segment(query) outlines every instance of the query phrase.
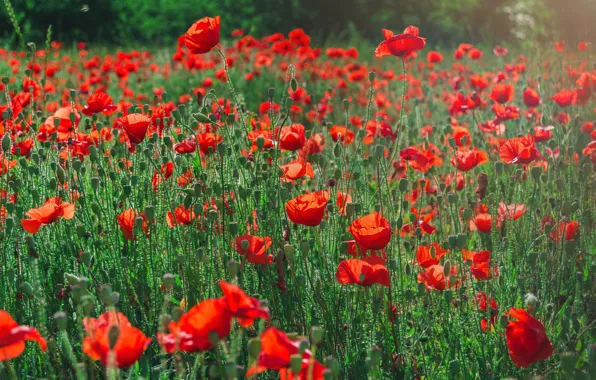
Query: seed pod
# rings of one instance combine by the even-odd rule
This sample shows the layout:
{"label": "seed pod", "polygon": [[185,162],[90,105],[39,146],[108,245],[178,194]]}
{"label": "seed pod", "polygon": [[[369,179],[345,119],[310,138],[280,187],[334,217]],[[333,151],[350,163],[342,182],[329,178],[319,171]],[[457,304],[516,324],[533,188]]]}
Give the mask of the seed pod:
{"label": "seed pod", "polygon": [[2,138],[2,148],[3,152],[8,152],[10,149],[12,140],[11,142],[11,138],[10,135],[7,131]]}

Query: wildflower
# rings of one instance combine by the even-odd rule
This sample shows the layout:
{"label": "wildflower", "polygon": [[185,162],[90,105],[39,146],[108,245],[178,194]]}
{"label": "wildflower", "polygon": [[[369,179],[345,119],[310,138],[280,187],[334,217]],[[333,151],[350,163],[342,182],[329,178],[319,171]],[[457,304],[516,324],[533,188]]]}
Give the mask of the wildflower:
{"label": "wildflower", "polygon": [[362,251],[371,250],[380,250],[386,247],[389,243],[391,239],[391,232],[392,230],[387,219],[376,212],[354,220],[348,228],[348,230],[354,237]]}
{"label": "wildflower", "polygon": [[538,361],[543,360],[551,356],[553,352],[553,348],[542,323],[530,315],[526,310],[511,308],[507,314],[508,316],[517,320],[510,320],[506,328],[506,336],[507,344],[510,356],[514,363],[520,367],[526,367]]}
{"label": "wildflower", "polygon": [[396,35],[391,31],[386,29],[382,30],[385,40],[381,42],[375,51],[375,57],[381,57],[391,55],[402,58],[409,56],[414,52],[423,49],[426,43],[425,38],[419,37],[419,28],[412,26],[408,26],[402,34]]}
{"label": "wildflower", "polygon": [[34,341],[38,343],[41,349],[45,352],[47,348],[46,340],[43,338],[35,328],[27,326],[21,326],[11,317],[9,313],[3,310],[0,310],[0,361],[3,361],[13,359],[21,355],[25,349],[25,341]]}
{"label": "wildflower", "polygon": [[370,286],[374,284],[379,284],[386,287],[390,286],[388,269],[384,266],[385,260],[382,258],[375,256],[371,256],[361,260],[356,258],[345,260],[340,263],[336,272],[336,279],[341,284],[355,284],[363,286]]}
{"label": "wildflower", "polygon": [[62,198],[57,197],[47,199],[44,205],[38,208],[31,209],[24,214],[30,218],[21,220],[22,227],[29,233],[36,234],[41,226],[51,224],[61,217],[68,220],[72,219],[74,217],[75,205],[66,202],[62,202]]}
{"label": "wildflower", "polygon": [[[148,346],[151,340],[144,335],[140,330],[132,326],[127,317],[123,314],[119,312],[105,312],[97,318],[83,318],[84,329],[87,334],[83,341],[83,351],[94,360],[101,360],[104,365],[110,365],[110,352],[114,353],[115,365],[121,368],[126,368],[136,363]],[[113,331],[118,331],[115,343],[112,341],[113,337]]]}
{"label": "wildflower", "polygon": [[220,16],[216,16],[215,18],[207,17],[200,19],[193,24],[184,35],[184,43],[191,53],[196,54],[204,54],[210,51],[219,43],[220,35]]}
{"label": "wildflower", "polygon": [[328,201],[328,197],[322,190],[317,192],[309,193],[297,197],[287,202],[285,206],[286,211],[289,218],[293,223],[300,224],[307,226],[315,226],[319,225],[325,213],[326,205]]}

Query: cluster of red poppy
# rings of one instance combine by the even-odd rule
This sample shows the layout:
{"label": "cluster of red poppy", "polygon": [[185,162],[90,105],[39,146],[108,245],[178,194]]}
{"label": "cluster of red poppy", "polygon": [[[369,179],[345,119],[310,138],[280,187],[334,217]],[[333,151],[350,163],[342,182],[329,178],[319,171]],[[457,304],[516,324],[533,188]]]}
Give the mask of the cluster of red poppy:
{"label": "cluster of red poppy", "polygon": [[[0,86],[9,98],[0,108],[0,134],[4,135],[0,160],[0,176],[13,175],[19,159],[26,164],[43,145],[58,149],[55,171],[60,197],[52,197],[19,215],[22,229],[30,234],[43,234],[51,224],[78,217],[84,207],[78,175],[65,175],[73,166],[98,160],[98,155],[119,174],[131,174],[137,157],[144,156],[150,161],[148,194],[165,195],[181,189],[191,202],[173,200],[157,211],[134,203],[114,202],[115,221],[126,244],[150,237],[162,222],[168,231],[187,229],[215,232],[246,263],[265,267],[284,258],[273,249],[289,243],[292,228],[309,237],[329,221],[340,220],[346,255],[333,262],[337,284],[390,289],[395,278],[387,263],[399,237],[417,242],[406,265],[416,268],[415,276],[422,293],[447,293],[470,284],[488,284],[502,275],[495,250],[478,248],[498,230],[503,237],[508,233],[506,227],[527,220],[528,206],[513,199],[494,202],[486,200],[487,178],[482,172],[475,181],[469,174],[494,164],[498,176],[506,165],[518,182],[549,170],[549,164],[563,165],[588,160],[596,167],[596,130],[592,121],[579,126],[565,110],[588,109],[596,96],[596,71],[588,69],[586,61],[565,66],[566,78],[554,87],[554,95],[547,98],[537,79],[526,73],[527,59],[522,55],[509,60],[509,50],[499,45],[492,52],[505,64],[499,72],[475,72],[468,62],[481,61],[485,52],[470,44],[460,44],[454,52],[455,63],[447,70],[442,53],[430,50],[423,61],[415,60],[426,44],[417,27],[409,26],[399,35],[385,28],[374,57],[397,57],[404,70],[403,74],[355,61],[360,56],[356,48],[312,48],[310,37],[301,29],[257,39],[239,30],[232,32],[236,44],[226,49],[220,45],[220,17],[207,17],[194,23],[179,39],[171,61],[160,68],[148,52],[119,52],[116,56],[90,57],[82,45],[77,63],[65,55],[42,66],[34,60],[27,64],[28,73],[15,92],[16,76]],[[234,187],[224,187],[217,195],[198,200],[190,199],[207,190],[204,177],[175,158],[193,157],[195,169],[206,168],[232,146],[244,163],[274,170],[273,180],[281,187],[298,191],[284,198],[284,235],[281,239],[259,228],[260,209],[250,206],[245,230],[239,234],[225,234],[224,216],[235,216],[238,199],[245,197]],[[222,297],[202,300],[156,334],[162,351],[196,353],[214,348],[231,333],[234,320],[246,329],[258,318],[270,321],[269,309],[235,285],[221,281]],[[120,312],[108,311],[96,318],[84,318],[83,350],[92,360],[101,360],[105,366],[126,368],[137,362],[151,341]],[[260,335],[261,350],[247,377],[268,370],[278,371],[281,378],[323,379],[324,366],[300,342],[271,326]],[[505,335],[510,357],[517,366],[525,367],[552,355],[553,348],[542,324],[528,311],[512,307],[503,317],[508,318]],[[286,104],[276,104],[272,95],[249,112],[250,100],[238,101],[228,71],[236,66],[245,69],[244,81],[249,83],[275,67],[289,73]],[[366,165],[383,159],[391,170],[381,178],[381,169],[369,178],[378,188],[387,185],[400,191],[391,204],[373,211],[356,209],[356,173],[352,161],[363,145]],[[206,76],[191,93],[169,101],[163,87],[152,90],[156,100],[147,105],[148,96],[131,90],[134,81],[144,82],[156,72],[166,78],[178,70],[214,72],[214,78]],[[47,343],[34,328],[18,325],[8,313],[0,310],[0,360],[14,359],[23,352],[26,340],[35,340],[44,351]],[[568,214],[541,213],[540,231],[553,246],[578,241],[581,225]],[[445,126],[419,124],[419,139],[403,127],[403,115],[421,110],[411,104],[440,103],[448,118]],[[473,298],[483,332],[490,333],[500,313],[494,289],[488,285]],[[446,230],[477,238],[472,246],[456,242],[448,245],[436,241]],[[457,224],[447,227],[438,198],[449,195]],[[0,51],[0,58],[7,60],[14,74],[20,73],[22,55]],[[561,136],[571,130],[577,133],[578,151],[565,148]],[[220,84],[229,83],[232,99],[219,98],[209,89]],[[344,97],[345,123],[336,121],[334,101]],[[318,97],[307,85],[308,81],[332,84]],[[122,97],[117,103],[108,93],[115,75]],[[394,81],[402,81],[405,90],[399,102],[390,89]],[[77,77],[71,92],[59,75],[63,70]],[[363,117],[348,112],[351,104],[376,111]],[[321,162],[322,155],[330,151],[347,166]],[[58,43],[50,51],[35,52],[36,58],[60,57]],[[472,193],[467,206],[458,205],[457,192]],[[420,120],[431,120],[438,107],[426,107]],[[400,207],[400,220],[393,220],[386,207]],[[329,169],[337,173],[325,186],[319,185]],[[3,191],[2,197],[14,204],[22,200]],[[2,223],[9,213],[4,202],[0,211]],[[58,94],[60,101],[48,101],[45,94]],[[199,112],[191,112],[195,98],[199,104]],[[299,373],[293,363],[297,354],[300,360]],[[161,138],[163,153],[153,145]],[[308,192],[301,186],[319,183]],[[564,51],[564,43],[557,42],[556,51]],[[586,51],[587,43],[580,43],[578,51]],[[557,111],[549,115],[545,103]],[[219,175],[229,169],[222,164]],[[115,149],[103,149],[110,142]]]}

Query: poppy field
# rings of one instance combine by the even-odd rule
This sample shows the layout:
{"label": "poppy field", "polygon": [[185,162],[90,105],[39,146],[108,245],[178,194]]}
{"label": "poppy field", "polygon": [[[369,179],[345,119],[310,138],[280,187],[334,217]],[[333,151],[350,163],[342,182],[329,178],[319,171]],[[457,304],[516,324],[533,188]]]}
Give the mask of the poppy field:
{"label": "poppy field", "polygon": [[0,49],[0,141],[0,378],[5,379],[442,379],[596,379],[596,70],[590,41],[554,41],[537,49],[467,44],[439,48],[414,25],[397,31],[381,30],[376,44],[360,41],[351,46],[317,46],[305,30],[254,37],[208,16],[183,29],[176,45],[148,51],[108,49],[82,43],[70,47],[53,40],[49,29],[45,45],[21,42],[20,49]]}

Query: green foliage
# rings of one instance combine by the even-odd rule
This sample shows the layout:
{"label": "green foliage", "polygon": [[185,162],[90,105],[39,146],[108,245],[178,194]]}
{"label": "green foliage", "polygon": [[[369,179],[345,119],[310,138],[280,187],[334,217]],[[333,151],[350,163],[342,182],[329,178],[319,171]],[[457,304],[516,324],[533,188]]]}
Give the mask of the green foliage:
{"label": "green foliage", "polygon": [[435,0],[418,1],[392,0],[241,0],[201,1],[155,0],[20,0],[13,2],[14,17],[10,17],[8,11],[0,13],[0,35],[14,43],[20,32],[14,29],[12,20],[18,21],[26,39],[37,42],[42,41],[48,26],[53,24],[56,39],[67,42],[88,41],[127,45],[138,42],[155,44],[172,41],[187,30],[194,21],[205,16],[221,15],[222,19],[222,33],[227,36],[233,29],[242,28],[247,32],[256,35],[278,32],[286,32],[299,26],[318,36],[335,39],[344,35],[350,25],[360,35],[370,38],[378,38],[380,28],[391,28],[397,31],[409,24],[418,25],[428,38],[440,42],[451,43],[463,41],[476,42],[482,39],[496,42],[515,37],[521,40],[551,37],[554,33],[570,39],[588,39],[596,34],[594,28],[590,28],[590,13],[596,11],[596,2],[589,0],[578,0],[568,6],[554,0],[499,0],[461,0],[457,1]]}

